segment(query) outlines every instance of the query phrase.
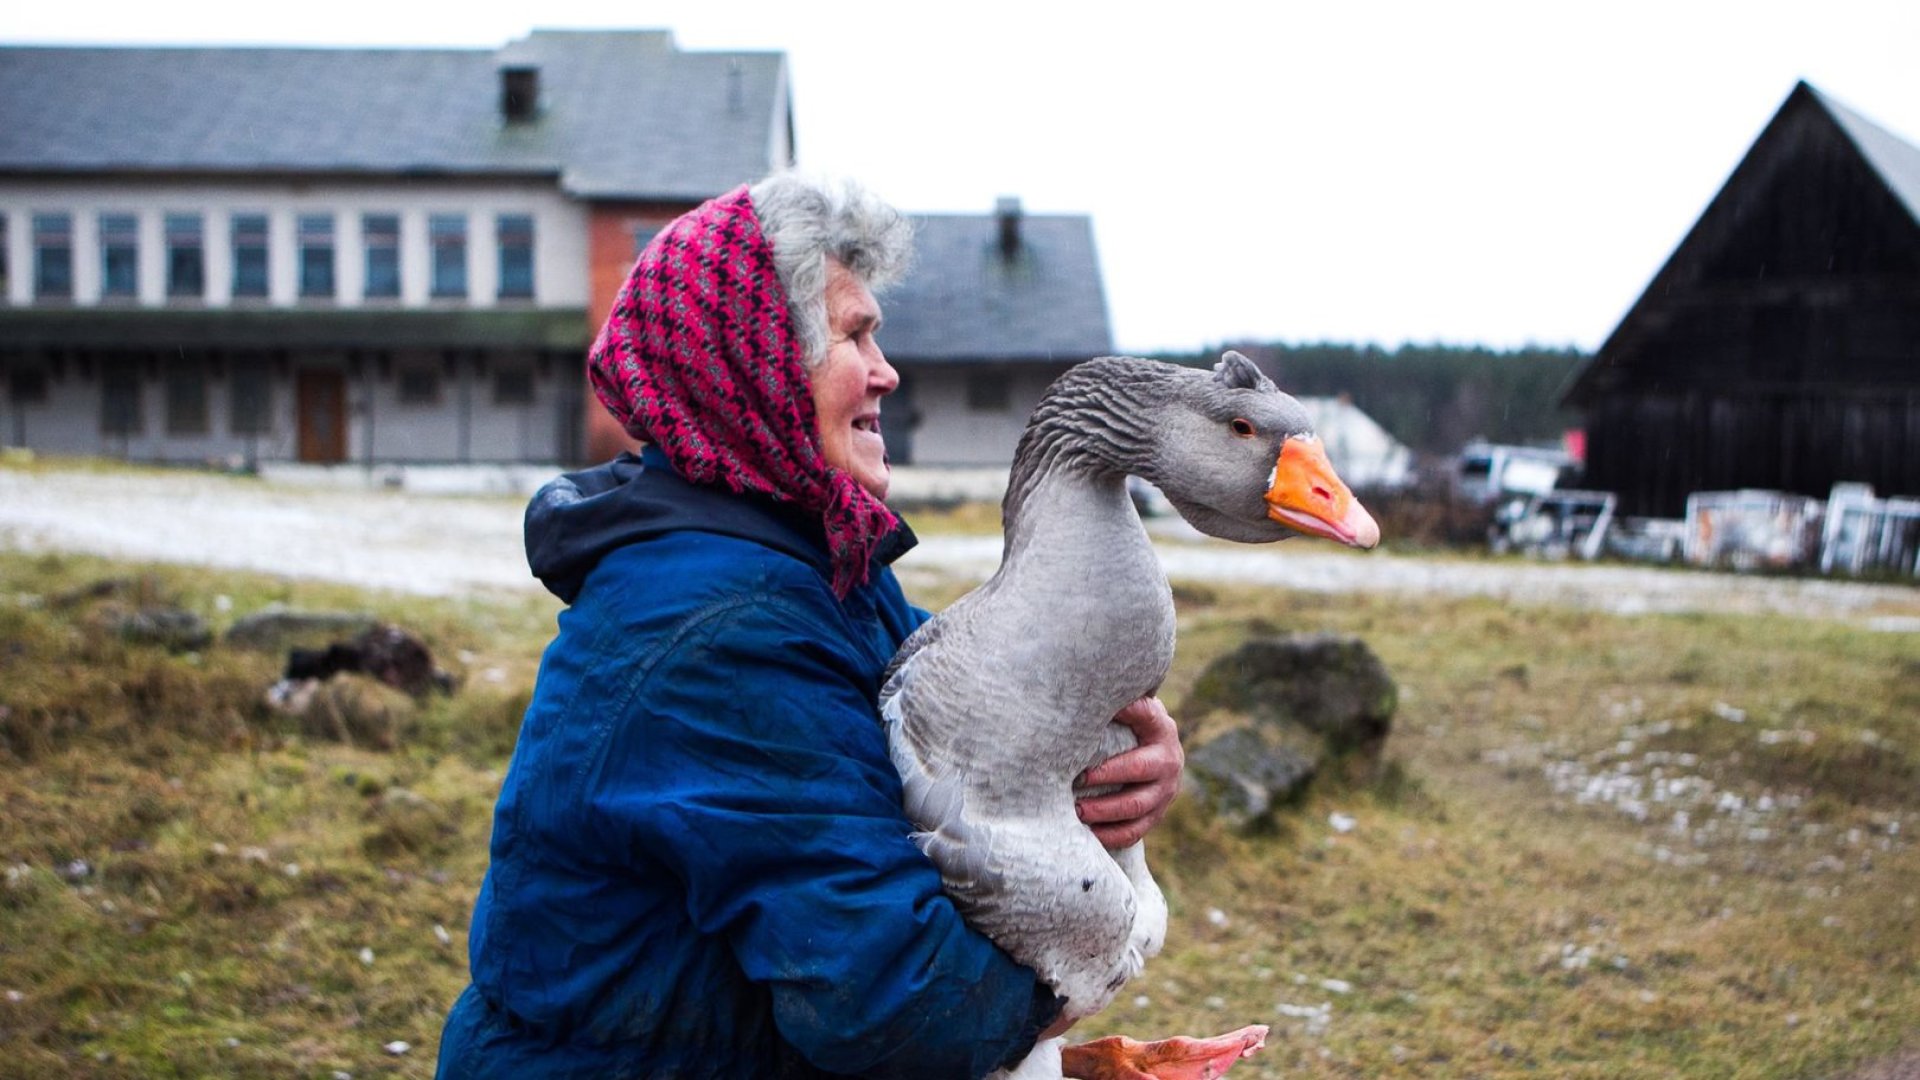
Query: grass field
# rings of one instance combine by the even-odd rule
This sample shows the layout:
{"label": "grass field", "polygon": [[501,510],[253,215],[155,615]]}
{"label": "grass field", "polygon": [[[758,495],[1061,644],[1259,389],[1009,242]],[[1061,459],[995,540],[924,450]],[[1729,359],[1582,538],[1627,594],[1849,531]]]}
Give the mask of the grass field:
{"label": "grass field", "polygon": [[[1383,767],[1328,781],[1268,829],[1228,832],[1184,801],[1148,845],[1174,911],[1168,951],[1086,1033],[1154,1037],[1272,1023],[1270,1047],[1234,1075],[1286,1077],[1831,1077],[1920,1039],[1920,638],[1810,619],[1708,616],[1622,617],[1480,600],[1310,595],[1217,587],[1182,589],[1182,651],[1165,697],[1175,706],[1205,661],[1256,632],[1330,630],[1362,635],[1401,683],[1401,706]],[[556,606],[537,599],[426,600],[224,573],[0,553],[0,1077],[429,1076],[443,1010],[464,983],[467,911],[483,870],[491,804]],[[180,656],[123,639],[115,616],[157,601],[197,611],[217,629],[268,604],[369,611],[419,632],[463,681],[457,694],[420,703],[375,695],[384,737],[340,743],[261,704],[283,658],[217,646]]]}

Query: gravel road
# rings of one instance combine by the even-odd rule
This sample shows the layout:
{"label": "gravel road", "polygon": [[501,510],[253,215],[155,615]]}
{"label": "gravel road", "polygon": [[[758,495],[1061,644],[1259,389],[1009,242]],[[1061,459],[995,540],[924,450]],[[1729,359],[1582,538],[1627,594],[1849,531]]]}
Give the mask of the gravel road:
{"label": "gravel road", "polygon": [[[207,473],[126,472],[0,468],[0,548],[27,551],[72,551],[120,558],[226,567],[432,595],[536,589],[521,555],[519,498],[428,496],[389,491],[302,487]],[[1383,552],[1356,555],[1303,540],[1264,548],[1200,542],[1181,522],[1154,522],[1158,548],[1171,577],[1211,582],[1261,584],[1320,591],[1489,595],[1517,602],[1566,604],[1626,614],[1689,611],[1773,612],[1849,620],[1890,631],[1920,631],[1920,587],[1839,581],[1768,578],[1645,567],[1412,557]],[[979,579],[992,571],[1001,550],[996,537],[932,536],[900,563],[903,576]]]}

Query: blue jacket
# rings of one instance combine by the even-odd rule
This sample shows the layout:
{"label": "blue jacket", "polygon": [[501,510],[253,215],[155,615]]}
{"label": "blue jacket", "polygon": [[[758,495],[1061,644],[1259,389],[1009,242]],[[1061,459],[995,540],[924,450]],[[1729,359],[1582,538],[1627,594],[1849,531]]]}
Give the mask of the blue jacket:
{"label": "blue jacket", "polygon": [[469,985],[449,1015],[439,1054],[441,1077],[976,1077],[1025,1054],[1060,1005],[1044,984],[961,921],[932,866],[914,845],[874,704],[885,664],[925,614],[907,604],[886,563],[911,544],[911,536],[876,558],[870,583],[839,602],[828,587],[828,559],[819,526],[769,501],[686,483],[653,451],[559,479],[534,499],[525,526],[534,572],[569,605],[546,653],[496,809],[489,868],[472,915]]}

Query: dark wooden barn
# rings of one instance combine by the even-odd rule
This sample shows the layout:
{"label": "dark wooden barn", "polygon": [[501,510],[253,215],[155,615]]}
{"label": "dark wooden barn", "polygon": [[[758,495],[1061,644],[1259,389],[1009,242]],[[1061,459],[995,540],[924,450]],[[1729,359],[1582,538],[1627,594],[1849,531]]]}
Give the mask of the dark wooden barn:
{"label": "dark wooden barn", "polygon": [[1802,83],[1797,85],[1711,203],[1594,358],[1572,379],[1563,401],[1585,413],[1588,444],[1586,486],[1618,493],[1622,514],[1679,517],[1689,492],[1760,488],[1824,497],[1838,480],[1869,483],[1881,494],[1920,495],[1920,150]]}

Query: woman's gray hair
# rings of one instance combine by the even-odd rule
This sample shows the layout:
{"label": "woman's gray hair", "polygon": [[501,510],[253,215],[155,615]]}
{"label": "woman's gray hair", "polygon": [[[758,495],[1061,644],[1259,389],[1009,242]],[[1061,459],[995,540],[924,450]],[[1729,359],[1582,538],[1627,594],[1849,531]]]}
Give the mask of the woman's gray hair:
{"label": "woman's gray hair", "polygon": [[825,295],[829,259],[838,261],[877,294],[904,276],[912,258],[912,228],[905,216],[854,182],[781,172],[752,185],[749,192],[762,231],[772,249],[776,272],[786,293],[804,364],[811,370],[826,359],[829,335]]}

